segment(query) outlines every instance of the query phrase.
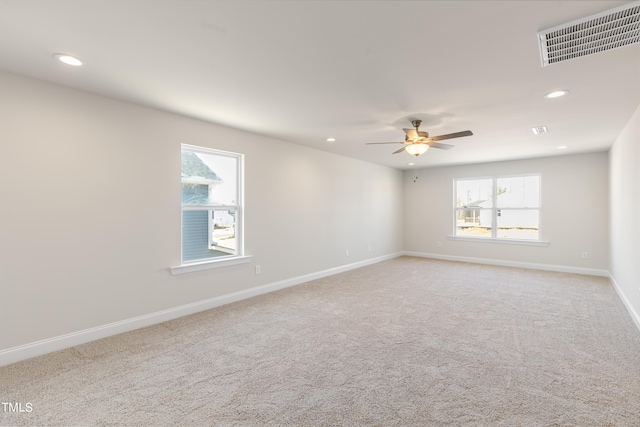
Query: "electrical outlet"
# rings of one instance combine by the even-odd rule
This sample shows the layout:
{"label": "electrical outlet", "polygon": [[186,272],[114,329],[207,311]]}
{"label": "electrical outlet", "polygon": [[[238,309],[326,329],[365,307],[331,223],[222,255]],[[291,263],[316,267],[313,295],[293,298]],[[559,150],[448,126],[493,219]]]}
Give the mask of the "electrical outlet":
{"label": "electrical outlet", "polygon": [[345,256],[348,257],[349,255],[349,251],[347,248],[345,251]]}
{"label": "electrical outlet", "polygon": [[581,259],[584,259],[585,260],[589,258],[588,253],[587,251],[583,251],[582,253],[581,251]]}
{"label": "electrical outlet", "polygon": [[260,265],[256,265],[255,268],[255,274],[257,275],[261,274],[261,267]]}
{"label": "electrical outlet", "polygon": [[371,245],[368,245],[368,251],[371,251]]}
{"label": "electrical outlet", "polygon": [[437,242],[437,247],[442,247],[442,242],[440,241]]}

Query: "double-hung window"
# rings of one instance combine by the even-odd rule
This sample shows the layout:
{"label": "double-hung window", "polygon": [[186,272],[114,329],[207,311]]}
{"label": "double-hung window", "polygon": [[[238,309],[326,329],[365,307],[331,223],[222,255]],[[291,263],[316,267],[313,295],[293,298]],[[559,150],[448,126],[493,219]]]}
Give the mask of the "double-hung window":
{"label": "double-hung window", "polygon": [[242,203],[243,155],[188,145],[181,145],[182,229],[182,264],[228,259],[242,256],[243,208]]}
{"label": "double-hung window", "polygon": [[454,237],[467,237],[520,240],[539,240],[541,199],[540,194],[540,174],[512,176],[471,179],[454,179]]}

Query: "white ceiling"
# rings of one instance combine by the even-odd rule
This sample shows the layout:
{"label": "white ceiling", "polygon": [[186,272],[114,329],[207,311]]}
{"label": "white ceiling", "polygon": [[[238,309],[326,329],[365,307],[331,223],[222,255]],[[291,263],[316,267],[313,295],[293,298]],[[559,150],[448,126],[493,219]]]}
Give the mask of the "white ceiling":
{"label": "white ceiling", "polygon": [[[536,32],[622,5],[627,1],[271,1],[142,0],[0,0],[0,69],[93,92],[400,169],[607,150],[640,103],[640,43],[542,68]],[[400,145],[364,145],[368,142],[401,141],[412,118],[423,119],[422,129],[435,136],[470,129],[475,135],[448,141],[456,147],[449,151],[432,149],[418,158],[403,153],[391,155]],[[85,67],[71,68],[53,60],[54,53],[74,54],[87,62]],[[555,89],[570,89],[567,97],[550,100],[542,96]],[[548,134],[535,137],[530,128],[547,125]],[[324,141],[329,135],[338,139],[332,143]]]}

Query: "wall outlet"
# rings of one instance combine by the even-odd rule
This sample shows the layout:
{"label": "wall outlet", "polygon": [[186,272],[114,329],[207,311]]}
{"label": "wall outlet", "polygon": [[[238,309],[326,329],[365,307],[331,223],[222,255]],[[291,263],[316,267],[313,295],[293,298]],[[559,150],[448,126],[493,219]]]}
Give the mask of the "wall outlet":
{"label": "wall outlet", "polygon": [[349,256],[349,251],[347,248],[345,251],[345,256],[349,257],[347,256]]}
{"label": "wall outlet", "polygon": [[584,259],[585,260],[589,258],[588,253],[587,251],[582,251],[581,254],[581,259]]}
{"label": "wall outlet", "polygon": [[260,265],[256,265],[255,268],[255,274],[257,275],[261,274],[261,267]]}
{"label": "wall outlet", "polygon": [[442,242],[440,241],[437,242],[437,247],[442,247]]}
{"label": "wall outlet", "polygon": [[368,245],[368,251],[371,251],[371,245]]}

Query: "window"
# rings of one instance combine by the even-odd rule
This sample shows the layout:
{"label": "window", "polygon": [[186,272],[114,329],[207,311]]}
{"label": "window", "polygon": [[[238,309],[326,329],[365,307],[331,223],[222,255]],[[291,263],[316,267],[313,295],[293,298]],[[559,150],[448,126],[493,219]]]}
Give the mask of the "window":
{"label": "window", "polygon": [[182,264],[215,260],[222,260],[243,255],[242,240],[242,176],[243,155],[186,145],[182,145],[181,159],[182,215]]}
{"label": "window", "polygon": [[455,224],[454,237],[467,237],[522,240],[539,240],[540,196],[540,174],[532,175],[474,179],[454,179]]}

